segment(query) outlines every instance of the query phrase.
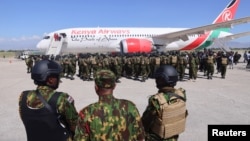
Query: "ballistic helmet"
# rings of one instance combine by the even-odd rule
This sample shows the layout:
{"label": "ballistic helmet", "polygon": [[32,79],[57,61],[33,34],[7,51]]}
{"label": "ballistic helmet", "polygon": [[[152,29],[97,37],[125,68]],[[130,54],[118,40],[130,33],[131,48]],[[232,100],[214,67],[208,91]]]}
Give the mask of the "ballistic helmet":
{"label": "ballistic helmet", "polygon": [[171,65],[163,65],[157,69],[155,73],[155,77],[157,88],[161,88],[167,86],[171,86],[171,87],[175,86],[177,81],[178,81],[178,73],[176,69]]}
{"label": "ballistic helmet", "polygon": [[43,83],[45,82],[48,76],[53,75],[58,76],[59,78],[59,76],[62,71],[62,69],[60,65],[54,61],[48,60],[43,60],[39,61],[35,64],[33,68],[32,67],[31,77],[34,81],[36,84]]}

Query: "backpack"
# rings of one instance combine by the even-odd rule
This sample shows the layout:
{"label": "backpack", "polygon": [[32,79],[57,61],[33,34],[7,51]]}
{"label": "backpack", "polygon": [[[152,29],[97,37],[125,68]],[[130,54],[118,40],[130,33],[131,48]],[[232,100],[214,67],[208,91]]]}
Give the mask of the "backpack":
{"label": "backpack", "polygon": [[156,94],[153,98],[157,99],[160,105],[161,112],[159,117],[156,117],[154,123],[151,128],[152,131],[156,134],[162,138],[166,139],[184,132],[185,128],[187,114],[186,103],[186,99],[185,95],[182,91],[178,90],[174,93],[165,93],[166,94],[170,97],[169,98],[168,102],[164,96],[164,93],[160,93]]}
{"label": "backpack", "polygon": [[[51,107],[52,111],[51,111],[45,106],[42,108],[33,110],[35,109],[28,108],[27,103],[26,105],[27,97],[29,91],[24,91],[23,94],[21,104],[21,111],[20,111],[22,119],[23,122],[26,130],[27,136],[27,140],[30,141],[56,141],[66,141],[68,137],[69,137],[71,133],[70,132],[67,128],[62,126],[62,124],[61,120],[62,116],[56,112],[56,106],[57,100],[60,94],[61,93],[57,92],[52,96],[48,102],[48,103]],[[42,101],[44,100],[39,99]]]}

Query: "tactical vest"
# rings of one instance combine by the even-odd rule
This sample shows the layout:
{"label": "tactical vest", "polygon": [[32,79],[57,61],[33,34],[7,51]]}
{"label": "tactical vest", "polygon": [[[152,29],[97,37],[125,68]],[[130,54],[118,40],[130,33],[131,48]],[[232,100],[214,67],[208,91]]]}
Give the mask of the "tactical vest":
{"label": "tactical vest", "polygon": [[126,60],[126,64],[130,64],[128,65],[132,64],[131,61],[131,59],[129,58],[127,59]]}
{"label": "tactical vest", "polygon": [[212,56],[208,56],[207,63],[209,64],[213,64],[213,57]]}
{"label": "tactical vest", "polygon": [[92,65],[96,65],[97,63],[95,58],[93,56],[92,58],[91,56],[90,61]]}
{"label": "tactical vest", "polygon": [[104,66],[109,66],[109,63],[108,58],[106,58],[102,61],[104,61]]}
{"label": "tactical vest", "polygon": [[182,64],[180,65],[184,64],[184,58],[180,57],[179,62],[179,64]]}
{"label": "tactical vest", "polygon": [[[27,100],[28,91],[24,91],[23,94],[22,98],[21,111],[20,110],[21,115],[26,131],[27,137],[27,141],[66,141],[67,139],[70,135],[69,131],[64,127],[62,126],[58,120],[58,118],[55,113],[51,113],[45,106],[43,108],[37,109],[33,109],[28,107],[26,102]],[[51,98],[48,103],[49,104],[51,105],[52,109],[56,110],[56,103],[59,96],[59,93],[55,93]]]}
{"label": "tactical vest", "polygon": [[172,56],[171,58],[171,62],[172,64],[176,64],[177,62],[177,56]]}
{"label": "tactical vest", "polygon": [[186,99],[185,95],[182,90],[178,89],[173,93],[166,93],[169,95],[169,99],[168,102],[164,96],[164,93],[159,93],[154,96],[155,99],[157,99],[160,105],[160,108],[161,112],[159,117],[156,117],[156,118],[151,128],[151,129],[154,133],[158,135],[162,138],[166,139],[184,132],[185,128],[187,114],[186,103]]}
{"label": "tactical vest", "polygon": [[141,58],[140,57],[136,57],[135,60],[136,60],[136,64],[140,64],[141,60]]}
{"label": "tactical vest", "polygon": [[161,61],[160,57],[156,57],[155,59],[155,63],[156,65],[160,65],[160,61]]}
{"label": "tactical vest", "polygon": [[150,60],[147,58],[145,58],[145,64],[148,64],[146,65],[150,64]]}
{"label": "tactical vest", "polygon": [[141,65],[144,65],[145,64],[145,60],[143,56],[141,59]]}
{"label": "tactical vest", "polygon": [[221,64],[223,65],[227,65],[227,58],[222,58],[222,60]]}

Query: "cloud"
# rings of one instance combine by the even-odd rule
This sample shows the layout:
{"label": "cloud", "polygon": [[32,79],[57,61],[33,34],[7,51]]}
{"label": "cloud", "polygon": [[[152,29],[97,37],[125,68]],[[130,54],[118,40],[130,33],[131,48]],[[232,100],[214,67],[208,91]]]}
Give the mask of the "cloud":
{"label": "cloud", "polygon": [[36,45],[42,38],[42,37],[35,35],[31,36],[24,36],[17,38],[0,38],[0,50],[17,50],[32,49],[36,49]]}

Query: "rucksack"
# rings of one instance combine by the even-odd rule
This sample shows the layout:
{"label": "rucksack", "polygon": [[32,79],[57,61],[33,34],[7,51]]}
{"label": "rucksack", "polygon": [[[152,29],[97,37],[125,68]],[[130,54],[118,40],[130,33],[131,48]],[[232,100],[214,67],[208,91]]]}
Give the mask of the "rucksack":
{"label": "rucksack", "polygon": [[[185,94],[181,91],[178,90],[174,93],[159,93],[154,96],[155,99],[157,99],[160,105],[161,112],[159,117],[156,117],[154,123],[151,128],[152,131],[156,134],[162,138],[166,139],[184,132],[185,128],[187,114],[186,103],[186,99]],[[169,100],[167,101],[165,97],[164,98],[164,94],[166,94],[169,96]]]}

